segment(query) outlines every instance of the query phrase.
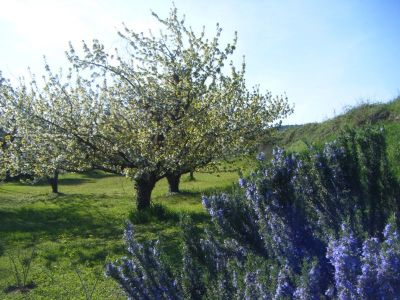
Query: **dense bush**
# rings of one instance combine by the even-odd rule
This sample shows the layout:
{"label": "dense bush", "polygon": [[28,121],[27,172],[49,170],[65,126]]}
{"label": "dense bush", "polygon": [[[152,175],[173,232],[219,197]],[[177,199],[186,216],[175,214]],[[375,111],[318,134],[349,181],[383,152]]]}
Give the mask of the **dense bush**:
{"label": "dense bush", "polygon": [[134,241],[132,225],[128,225],[125,234],[130,256],[117,263],[108,265],[106,273],[117,280],[130,299],[278,299],[399,299],[400,289],[400,240],[398,232],[399,191],[397,182],[393,179],[387,161],[383,130],[368,128],[362,131],[346,130],[340,139],[319,149],[312,149],[300,154],[287,154],[281,149],[275,149],[271,162],[266,162],[263,155],[259,155],[260,167],[247,178],[240,179],[238,188],[231,194],[221,194],[203,198],[203,204],[213,222],[200,237],[195,234],[194,226],[188,218],[183,218],[183,260],[181,274],[174,274],[162,260],[156,246],[143,246]]}

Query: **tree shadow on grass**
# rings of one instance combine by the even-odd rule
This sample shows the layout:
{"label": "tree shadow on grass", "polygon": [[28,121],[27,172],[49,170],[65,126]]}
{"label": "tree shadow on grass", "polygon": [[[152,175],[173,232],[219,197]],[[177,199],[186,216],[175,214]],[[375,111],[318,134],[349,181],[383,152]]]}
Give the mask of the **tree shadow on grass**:
{"label": "tree shadow on grass", "polygon": [[[194,211],[176,210],[171,209],[160,203],[155,203],[148,208],[140,211],[134,210],[129,215],[129,220],[134,224],[145,224],[158,223],[162,222],[168,225],[174,226],[179,225],[181,219],[183,215],[187,215],[196,223],[200,223],[208,221],[209,217],[206,213],[202,211],[198,212]],[[174,199],[175,202],[180,200]]]}
{"label": "tree shadow on grass", "polygon": [[97,170],[92,170],[84,173],[80,173],[84,176],[88,178],[98,179],[110,177],[125,177],[123,176],[110,173],[107,173],[103,171]]}
{"label": "tree shadow on grass", "polygon": [[95,181],[94,179],[84,178],[60,178],[58,184],[59,182],[59,185],[63,186],[63,185],[67,186],[72,185],[78,185],[88,183],[94,183]]}
{"label": "tree shadow on grass", "polygon": [[96,206],[89,203],[83,199],[89,200],[96,196],[85,196],[81,198],[67,196],[63,200],[57,199],[58,207],[50,206],[41,206],[25,207],[18,209],[6,209],[0,210],[0,235],[7,237],[15,233],[27,233],[49,239],[56,239],[62,234],[66,234],[81,237],[85,237],[91,235],[101,238],[106,238],[111,236],[115,236],[116,232],[121,232],[121,220],[108,214],[105,217]]}
{"label": "tree shadow on grass", "polygon": [[217,195],[223,193],[230,193],[238,187],[232,184],[223,187],[202,189],[201,191],[195,190],[182,190],[178,193],[167,195],[154,197],[154,201],[164,204],[168,204],[176,205],[179,209],[179,205],[183,202],[187,205],[196,205],[200,204],[203,196],[207,196]]}
{"label": "tree shadow on grass", "polygon": [[[12,210],[0,209],[0,255],[7,250],[14,251],[15,243],[25,242],[31,239],[38,239],[43,242],[56,242],[51,248],[46,247],[42,254],[48,266],[61,258],[65,257],[67,251],[72,253],[70,257],[71,261],[83,264],[88,264],[94,266],[104,262],[109,253],[115,253],[115,249],[120,251],[116,253],[122,253],[119,249],[111,247],[109,241],[119,241],[114,244],[121,244],[124,223],[121,218],[113,217],[113,215],[102,210],[92,203],[85,203],[86,196],[81,199],[66,197],[60,205],[55,207],[49,203],[48,207],[42,205]],[[60,197],[55,203],[60,204]]]}
{"label": "tree shadow on grass", "polygon": [[237,184],[231,183],[233,184],[227,184],[226,186],[216,187],[204,188],[200,190],[182,189],[179,193],[175,194],[174,195],[174,196],[181,197],[191,197],[196,198],[200,200],[203,195],[209,196],[211,195],[223,193],[229,193],[233,191],[233,190],[237,188]]}
{"label": "tree shadow on grass", "polygon": [[[105,260],[110,253],[121,255],[126,254],[126,247],[121,247],[125,220],[122,216],[117,217],[108,212],[106,208],[98,205],[99,196],[104,204],[116,200],[112,197],[105,195],[66,195],[59,196],[55,199],[45,199],[42,204],[38,203],[33,205],[16,209],[12,208],[0,209],[0,238],[3,242],[3,249],[8,249],[8,244],[10,245],[20,238],[27,239],[26,234],[39,237],[44,241],[59,241],[65,234],[74,247],[74,256],[79,263],[89,263],[95,265]],[[209,216],[204,212],[181,211],[167,208],[161,205],[156,209],[148,212],[148,219],[137,224],[139,240],[144,241],[160,239],[160,246],[165,252],[168,260],[174,265],[179,265],[182,259],[181,252],[180,218],[182,213],[190,216],[196,224],[209,222]],[[62,248],[64,244],[57,244],[53,250],[47,249],[43,256],[50,264],[65,255]],[[111,240],[117,240],[114,245],[107,242]],[[197,196],[199,193],[189,193]],[[0,244],[0,256],[2,250]]]}
{"label": "tree shadow on grass", "polygon": [[[118,177],[118,175],[117,175],[96,170],[86,172],[82,173],[74,173],[78,175],[75,177],[67,177],[59,176],[61,177],[58,181],[59,185],[78,185],[88,183],[92,183],[96,182],[97,179],[100,179],[110,177]],[[20,182],[19,184],[23,186],[44,186],[49,185],[49,184],[48,180],[44,179],[39,180],[33,183],[29,182]]]}
{"label": "tree shadow on grass", "polygon": [[134,211],[130,214],[129,219],[134,225],[135,231],[135,237],[138,242],[149,245],[149,241],[160,240],[159,246],[161,249],[164,257],[173,268],[180,268],[182,261],[182,235],[181,220],[184,215],[190,217],[196,226],[203,226],[210,222],[210,216],[204,211],[176,211],[158,203],[148,209],[140,212]]}
{"label": "tree shadow on grass", "polygon": [[[94,183],[95,181],[94,179],[86,178],[60,178],[58,181],[59,186],[63,186],[63,185],[67,186],[72,185],[78,185],[88,183]],[[18,182],[19,185],[24,186],[48,186],[50,185],[47,179],[41,179],[41,180],[33,182],[28,182],[30,181],[24,182]]]}

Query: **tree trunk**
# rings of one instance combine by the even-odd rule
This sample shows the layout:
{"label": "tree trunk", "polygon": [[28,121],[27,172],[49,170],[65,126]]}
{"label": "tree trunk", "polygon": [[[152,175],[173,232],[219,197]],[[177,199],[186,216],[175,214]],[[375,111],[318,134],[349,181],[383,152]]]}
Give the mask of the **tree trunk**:
{"label": "tree trunk", "polygon": [[181,174],[169,174],[168,173],[167,178],[169,185],[169,192],[172,193],[179,193],[179,186]]}
{"label": "tree trunk", "polygon": [[156,176],[152,174],[143,174],[139,179],[135,179],[135,183],[134,184],[136,192],[136,202],[137,208],[138,210],[142,210],[147,208],[150,207],[151,201],[151,194],[154,187],[156,183]]}
{"label": "tree trunk", "polygon": [[53,174],[53,177],[50,177],[48,180],[50,184],[52,189],[52,193],[58,194],[58,177],[59,173],[58,170],[55,170]]}
{"label": "tree trunk", "polygon": [[5,176],[4,181],[7,182],[11,181],[12,179],[11,174],[10,176],[10,171],[7,170],[5,174]]}
{"label": "tree trunk", "polygon": [[195,181],[194,172],[192,169],[189,173],[189,181]]}

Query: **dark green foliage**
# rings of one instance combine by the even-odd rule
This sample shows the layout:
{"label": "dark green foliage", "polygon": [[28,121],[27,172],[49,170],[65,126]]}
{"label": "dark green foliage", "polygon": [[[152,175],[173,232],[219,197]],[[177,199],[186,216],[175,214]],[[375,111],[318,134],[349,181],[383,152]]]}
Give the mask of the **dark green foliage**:
{"label": "dark green foliage", "polygon": [[[203,196],[203,205],[212,219],[212,225],[208,226],[202,234],[194,234],[198,231],[187,218],[182,219],[183,233],[183,262],[181,272],[159,274],[143,283],[140,278],[130,277],[124,270],[132,265],[134,269],[147,269],[140,259],[142,254],[123,261],[120,267],[113,264],[108,266],[117,273],[110,273],[130,297],[146,299],[148,290],[140,287],[149,285],[150,280],[155,280],[154,288],[159,289],[159,277],[167,278],[168,284],[162,284],[164,293],[160,299],[320,299],[325,297],[361,299],[379,291],[383,297],[400,291],[398,287],[400,267],[400,240],[396,225],[390,222],[393,212],[399,211],[399,187],[389,167],[386,151],[384,130],[368,127],[360,131],[349,129],[344,130],[338,140],[328,143],[322,148],[311,148],[301,154],[288,154],[282,149],[276,149],[270,162],[264,162],[265,155],[258,155],[259,166],[249,177],[240,179],[239,186],[229,194],[223,193],[209,197]],[[162,263],[150,247],[146,260]],[[125,235],[133,239],[132,227],[128,227]],[[135,240],[127,240],[129,246]],[[133,285],[126,287],[126,281]],[[379,259],[371,259],[375,254]]]}
{"label": "dark green foliage", "polygon": [[365,103],[346,110],[345,113],[334,118],[320,123],[313,123],[301,125],[283,127],[274,138],[274,142],[289,151],[303,151],[307,149],[309,145],[322,145],[327,142],[340,138],[342,129],[348,128],[359,129],[368,126],[385,127],[388,156],[391,166],[396,176],[400,178],[400,107],[400,99],[399,97],[386,104],[380,103],[373,104]]}
{"label": "dark green foliage", "polygon": [[206,291],[204,273],[204,261],[199,261],[202,257],[202,252],[197,241],[199,240],[198,231],[191,218],[185,215],[181,218],[181,224],[183,235],[183,243],[182,250],[183,254],[182,265],[182,288],[184,299],[201,299]]}
{"label": "dark green foliage", "polygon": [[130,221],[134,224],[144,224],[152,222],[165,221],[169,221],[177,223],[179,220],[179,214],[170,210],[166,207],[158,203],[150,205],[151,206],[140,211],[135,210],[130,213],[129,217]]}

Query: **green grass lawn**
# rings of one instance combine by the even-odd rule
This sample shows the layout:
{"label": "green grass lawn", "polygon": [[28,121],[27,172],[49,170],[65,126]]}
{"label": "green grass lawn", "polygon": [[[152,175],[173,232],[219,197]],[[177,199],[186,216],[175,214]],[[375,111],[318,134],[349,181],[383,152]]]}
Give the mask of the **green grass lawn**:
{"label": "green grass lawn", "polygon": [[[98,172],[92,172],[87,174],[66,174],[61,177],[59,190],[62,194],[56,196],[49,194],[51,188],[47,185],[37,185],[9,183],[0,185],[0,299],[86,299],[83,286],[90,290],[96,282],[93,299],[125,299],[114,282],[104,277],[104,264],[127,254],[122,238],[124,224],[135,209],[133,184],[126,178]],[[162,205],[169,214],[159,219],[155,216],[135,226],[137,236],[141,241],[159,239],[161,246],[167,253],[172,265],[180,263],[180,240],[178,214],[183,213],[190,214],[198,225],[202,226],[208,219],[201,205],[201,194],[216,191],[229,189],[238,178],[237,172],[223,172],[219,173],[195,173],[196,181],[189,181],[183,176],[181,186],[182,193],[177,195],[167,195],[167,184],[165,180],[160,181],[153,192],[153,202]],[[37,251],[31,265],[28,281],[33,281],[36,286],[27,293],[4,291],[16,282],[15,275],[10,259],[29,257],[33,248]]]}

